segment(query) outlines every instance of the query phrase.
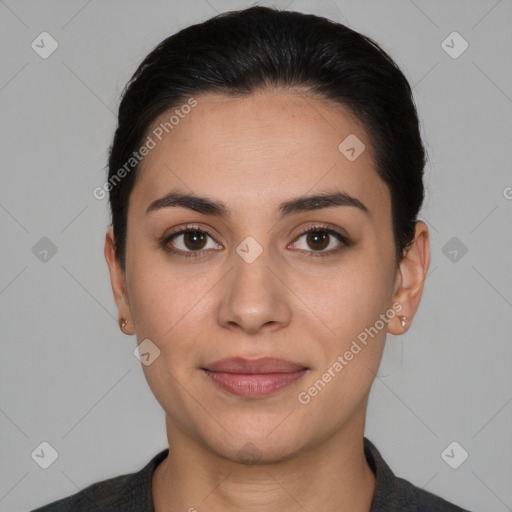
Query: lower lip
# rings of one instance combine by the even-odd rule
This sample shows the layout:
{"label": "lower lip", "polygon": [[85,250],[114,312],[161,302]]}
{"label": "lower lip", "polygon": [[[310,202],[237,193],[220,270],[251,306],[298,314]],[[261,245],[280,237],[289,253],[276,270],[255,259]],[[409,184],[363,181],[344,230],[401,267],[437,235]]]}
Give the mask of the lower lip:
{"label": "lower lip", "polygon": [[223,389],[235,395],[246,398],[258,398],[270,395],[285,387],[290,385],[302,377],[307,370],[307,368],[299,371],[287,373],[249,374],[238,374],[223,372],[216,372],[204,370],[207,376],[217,385]]}

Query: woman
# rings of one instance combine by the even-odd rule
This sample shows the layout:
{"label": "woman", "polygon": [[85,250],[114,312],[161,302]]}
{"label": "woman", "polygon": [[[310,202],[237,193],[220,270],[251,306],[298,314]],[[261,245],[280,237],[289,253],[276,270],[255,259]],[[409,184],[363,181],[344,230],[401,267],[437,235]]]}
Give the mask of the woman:
{"label": "woman", "polygon": [[140,472],[97,483],[72,496],[43,507],[38,511],[133,510],[148,512],[245,510],[260,511],[459,511],[463,509],[396,477],[364,433],[368,396],[381,359],[387,333],[401,335],[409,328],[419,305],[430,260],[428,229],[417,217],[424,195],[422,179],[425,157],[410,85],[390,57],[371,40],[344,26],[316,16],[257,7],[220,15],[167,38],[144,59],[124,92],[109,160],[109,179],[98,194],[109,191],[113,225],[106,234],[105,251],[122,332],[137,336],[143,369],[151,390],[165,411],[169,448],[156,455]]}

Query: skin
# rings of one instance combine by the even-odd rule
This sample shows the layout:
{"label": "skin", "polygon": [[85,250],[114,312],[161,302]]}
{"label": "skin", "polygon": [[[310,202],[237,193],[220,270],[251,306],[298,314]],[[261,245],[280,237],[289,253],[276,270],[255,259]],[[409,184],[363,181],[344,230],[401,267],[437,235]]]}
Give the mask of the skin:
{"label": "skin", "polygon": [[[151,488],[156,512],[176,510],[313,511],[370,511],[376,480],[363,455],[363,437],[368,396],[379,366],[387,332],[398,336],[408,329],[418,307],[430,259],[428,229],[423,222],[416,223],[414,243],[397,266],[395,261],[389,189],[377,174],[370,141],[362,125],[343,108],[291,90],[267,90],[236,99],[214,94],[197,95],[198,105],[146,156],[129,200],[125,273],[115,256],[113,231],[106,231],[105,254],[120,318],[128,320],[124,333],[137,335],[138,344],[148,338],[162,351],[152,364],[142,367],[150,387],[165,412],[170,455],[156,468]],[[268,356],[299,362],[310,369],[300,380],[272,395],[257,399],[239,398],[216,387],[200,368],[214,361],[234,355],[252,359]],[[373,324],[397,302],[408,321],[403,328],[397,315],[305,406],[296,397],[320,378],[363,330]],[[368,214],[350,205],[297,212],[278,221],[278,204],[298,196],[333,190],[341,190],[360,200],[370,210]],[[146,209],[155,200],[177,188],[226,203],[232,218],[222,219],[180,207],[168,207],[146,214]],[[159,240],[189,222],[209,232],[200,258],[166,253]],[[352,243],[346,247],[332,235],[322,250],[325,257],[314,257],[320,250],[301,230],[321,223],[347,236]],[[350,134],[355,134],[367,147],[355,161],[349,161],[337,147]],[[264,251],[251,263],[247,263],[235,250],[248,235],[254,238]],[[190,238],[182,235],[167,244],[192,253]],[[154,126],[169,118],[169,113],[156,120]],[[246,464],[249,453],[254,455],[253,463]]]}

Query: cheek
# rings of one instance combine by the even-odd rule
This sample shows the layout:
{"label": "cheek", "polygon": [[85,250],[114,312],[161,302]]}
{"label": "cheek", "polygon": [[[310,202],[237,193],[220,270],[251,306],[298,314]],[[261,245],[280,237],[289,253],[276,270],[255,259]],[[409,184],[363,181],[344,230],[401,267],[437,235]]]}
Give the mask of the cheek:
{"label": "cheek", "polygon": [[[314,393],[321,389],[322,398],[315,401],[317,406],[330,403],[337,404],[341,407],[350,403],[354,405],[362,401],[370,388],[380,363],[384,347],[388,323],[395,315],[391,307],[392,289],[392,258],[379,255],[376,242],[372,242],[346,260],[331,272],[329,278],[315,282],[321,286],[315,287],[313,281],[305,280],[309,296],[314,298],[310,309],[329,329],[323,329],[321,340],[324,355],[322,363],[316,370],[314,377],[308,384],[317,386],[311,391]],[[326,381],[330,382],[324,392],[322,387]]]}
{"label": "cheek", "polygon": [[153,340],[159,347],[165,333],[172,329],[184,312],[185,301],[182,292],[178,292],[182,300],[179,300],[175,291],[178,287],[175,279],[169,273],[165,273],[158,262],[149,254],[145,255],[141,249],[138,253],[132,251],[130,264],[127,268],[128,291],[130,299],[130,308],[139,341],[148,338]]}
{"label": "cheek", "polygon": [[[362,264],[360,259],[359,263],[345,267],[323,283],[324,287],[321,296],[317,290],[315,306],[311,308],[328,328],[323,330],[324,334],[316,340],[324,354],[314,372],[301,389],[302,393],[298,398],[300,404],[306,404],[309,416],[325,418],[317,424],[317,428],[334,427],[348,420],[366,399],[379,367],[384,347],[387,330],[387,322],[380,316],[388,314],[389,320],[394,316],[389,305],[389,295],[386,274],[375,264],[368,266]],[[326,410],[331,411],[326,419]],[[316,321],[312,315],[310,321]]]}
{"label": "cheek", "polygon": [[204,294],[204,287],[196,280],[185,280],[161,268],[145,259],[146,264],[135,269],[130,275],[130,304],[139,344],[148,338],[157,348],[157,357],[150,365],[141,365],[147,381],[156,399],[166,411],[184,411],[187,401],[181,384],[189,380],[191,371],[196,369],[193,364],[196,356],[202,350],[199,345],[200,335],[204,328],[204,312],[200,299]]}
{"label": "cheek", "polygon": [[321,306],[323,313],[334,331],[345,336],[356,336],[358,332],[373,324],[388,307],[392,292],[392,280],[390,276],[390,271],[379,258],[369,258],[361,253],[360,257],[356,255],[339,268],[337,272],[332,272],[328,279],[323,281],[321,295],[316,291],[316,299],[317,307]]}
{"label": "cheek", "polygon": [[142,270],[133,274],[130,300],[131,310],[137,330],[138,336],[151,338],[158,342],[163,343],[176,338],[180,332],[186,328],[190,338],[194,338],[194,332],[201,324],[193,320],[201,312],[200,298],[205,294],[204,280],[196,279],[185,280],[170,273],[159,272],[157,267],[150,270]]}
{"label": "cheek", "polygon": [[148,339],[157,346],[160,352],[156,367],[149,366],[144,368],[148,382],[161,386],[173,385],[172,375],[181,380],[190,378],[189,372],[196,369],[198,355],[204,351],[204,344],[205,332],[212,332],[215,316],[212,311],[213,289],[220,276],[213,273],[206,273],[200,276],[182,272],[168,263],[160,255],[150,254],[143,255],[141,251],[140,257],[132,259],[134,263],[128,273],[130,286],[130,307],[137,333],[138,343]]}

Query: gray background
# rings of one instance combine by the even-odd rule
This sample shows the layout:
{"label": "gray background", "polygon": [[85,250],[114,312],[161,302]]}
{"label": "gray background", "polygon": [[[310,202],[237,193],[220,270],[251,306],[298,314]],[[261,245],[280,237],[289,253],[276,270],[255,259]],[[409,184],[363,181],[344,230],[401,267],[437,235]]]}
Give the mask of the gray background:
{"label": "gray background", "polygon": [[[169,1],[0,1],[0,89],[2,157],[0,199],[1,252],[0,281],[0,511],[24,511],[69,495],[98,480],[139,470],[156,453],[167,446],[163,412],[150,391],[133,351],[137,340],[120,333],[103,251],[104,233],[109,221],[107,200],[95,200],[91,191],[104,183],[107,150],[112,138],[120,91],[144,56],[164,37],[222,11],[247,7],[254,2],[209,0]],[[366,432],[397,475],[472,510],[512,511],[512,399],[511,372],[512,284],[511,255],[512,183],[511,160],[512,106],[512,4],[511,0],[433,1],[408,0],[319,2],[286,0],[275,5],[325,15],[373,37],[395,58],[413,85],[430,159],[426,172],[427,199],[421,214],[431,231],[432,261],[422,304],[410,330],[401,337],[388,336],[384,359],[370,397]],[[43,30],[49,32],[60,46],[48,59],[42,59],[30,46]],[[470,455],[458,469],[452,469],[440,455],[452,441],[457,441]],[[41,469],[30,455],[45,440],[60,454],[48,469]],[[455,30],[470,44],[458,58],[450,57],[440,44]],[[40,238],[50,239],[58,251],[43,257]],[[447,40],[457,51],[461,45]]]}

